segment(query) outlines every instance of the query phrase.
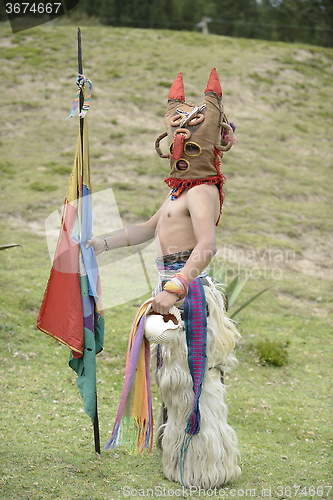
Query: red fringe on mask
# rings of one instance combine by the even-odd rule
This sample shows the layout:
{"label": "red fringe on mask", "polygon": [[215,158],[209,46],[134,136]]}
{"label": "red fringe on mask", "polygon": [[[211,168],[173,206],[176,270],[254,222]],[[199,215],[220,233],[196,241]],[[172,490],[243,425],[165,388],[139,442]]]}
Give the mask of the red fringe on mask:
{"label": "red fringe on mask", "polygon": [[184,189],[190,189],[195,186],[203,184],[216,184],[219,190],[220,202],[220,214],[218,219],[216,223],[216,227],[219,223],[221,214],[222,214],[223,202],[224,199],[223,186],[226,179],[224,175],[220,171],[220,162],[219,151],[215,149],[215,156],[214,165],[217,171],[217,174],[218,175],[200,179],[182,179],[171,177],[164,179],[164,182],[172,189],[178,189],[177,196],[181,194]]}

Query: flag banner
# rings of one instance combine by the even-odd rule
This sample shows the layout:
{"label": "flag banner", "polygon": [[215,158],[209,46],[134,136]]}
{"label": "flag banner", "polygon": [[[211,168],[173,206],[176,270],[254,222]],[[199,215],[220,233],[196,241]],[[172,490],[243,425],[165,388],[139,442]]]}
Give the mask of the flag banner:
{"label": "flag banner", "polygon": [[70,359],[69,363],[78,375],[77,384],[84,401],[84,409],[93,420],[95,415],[96,405],[96,354],[103,349],[104,335],[104,318],[101,297],[101,289],[97,263],[93,247],[86,248],[86,241],[92,237],[92,209],[91,202],[90,163],[87,116],[81,119],[82,128],[79,132],[74,162],[67,193],[64,203],[61,226],[53,263],[37,322],[38,329],[60,341],[71,349]]}

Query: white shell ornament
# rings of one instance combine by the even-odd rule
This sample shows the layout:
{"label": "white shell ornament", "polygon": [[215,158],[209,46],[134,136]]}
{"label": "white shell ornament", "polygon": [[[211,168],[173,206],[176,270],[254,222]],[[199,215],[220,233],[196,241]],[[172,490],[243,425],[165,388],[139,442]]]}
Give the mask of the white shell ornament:
{"label": "white shell ornament", "polygon": [[167,323],[164,319],[163,315],[150,313],[146,316],[145,329],[145,336],[150,343],[161,343],[166,342],[174,338],[179,332],[182,327],[181,320],[181,315],[179,309],[174,306],[170,308],[169,313],[175,318],[176,324],[171,318]]}

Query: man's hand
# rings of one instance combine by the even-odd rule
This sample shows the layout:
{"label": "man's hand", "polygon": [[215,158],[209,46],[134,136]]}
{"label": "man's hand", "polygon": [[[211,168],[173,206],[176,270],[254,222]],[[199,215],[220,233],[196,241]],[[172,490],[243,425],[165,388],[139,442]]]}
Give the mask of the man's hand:
{"label": "man's hand", "polygon": [[95,253],[95,255],[98,255],[104,252],[105,250],[105,241],[101,238],[96,238],[98,237],[87,240],[86,244],[86,248],[88,248],[91,246],[93,246]]}
{"label": "man's hand", "polygon": [[170,309],[174,304],[177,300],[177,296],[174,294],[166,291],[162,291],[157,294],[153,299],[152,304],[152,309],[156,312],[160,314],[164,315],[168,314]]}

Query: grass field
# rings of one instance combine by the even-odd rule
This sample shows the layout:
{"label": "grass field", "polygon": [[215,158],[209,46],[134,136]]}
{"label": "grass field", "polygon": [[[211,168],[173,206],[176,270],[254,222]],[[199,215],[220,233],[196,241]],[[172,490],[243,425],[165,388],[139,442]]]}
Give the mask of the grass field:
{"label": "grass field", "polygon": [[[168,164],[156,155],[153,142],[164,129],[163,118],[169,86],[179,71],[183,71],[187,99],[199,104],[212,66],[217,68],[222,82],[226,115],[237,127],[237,144],[223,159],[222,171],[227,177],[225,206],[218,232],[219,249],[215,262],[229,265],[229,278],[242,269],[252,276],[241,295],[243,300],[269,285],[275,286],[242,312],[238,318],[242,339],[237,348],[238,368],[227,380],[231,425],[236,429],[240,442],[242,477],[219,492],[212,492],[211,498],[242,497],[284,499],[333,498],[331,454],[332,450],[332,225],[332,131],[333,49],[203,35],[199,33],[145,30],[94,26],[82,28],[84,74],[95,83],[89,118],[93,190],[97,192],[112,188],[123,225],[144,221],[154,212],[168,191],[162,180],[168,173]],[[207,498],[205,492],[187,492],[164,478],[158,450],[147,456],[130,456],[125,447],[95,455],[91,423],[84,411],[72,371],[67,365],[68,349],[36,329],[35,324],[51,265],[45,235],[45,219],[62,205],[74,156],[78,127],[77,117],[67,120],[76,91],[76,27],[57,24],[12,34],[6,24],[0,27],[0,52],[2,79],[0,139],[1,201],[1,244],[20,243],[23,247],[1,251],[1,414],[1,500],[112,500],[153,497]],[[106,313],[105,349],[97,358],[100,423],[102,446],[108,441],[120,395],[128,333],[138,303],[146,297],[133,295],[130,270],[120,268],[119,286],[131,295],[124,305],[111,300]],[[277,340],[287,344],[288,363],[281,366],[260,363],[256,344],[266,340]],[[158,394],[154,386],[154,405],[158,408]]]}

